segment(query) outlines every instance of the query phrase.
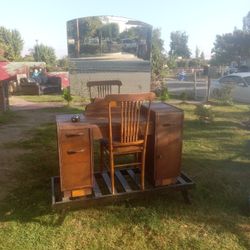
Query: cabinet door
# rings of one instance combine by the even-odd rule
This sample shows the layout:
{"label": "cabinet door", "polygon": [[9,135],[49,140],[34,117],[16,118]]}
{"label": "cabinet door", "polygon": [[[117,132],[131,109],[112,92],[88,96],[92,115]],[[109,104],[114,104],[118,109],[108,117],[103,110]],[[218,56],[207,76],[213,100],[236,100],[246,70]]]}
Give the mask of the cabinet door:
{"label": "cabinet door", "polygon": [[93,165],[92,160],[92,138],[91,129],[87,128],[81,128],[83,129],[67,130],[61,130],[59,137],[59,154],[60,168],[61,190],[64,191],[71,190],[88,187],[92,187],[92,169]]}
{"label": "cabinet door", "polygon": [[182,142],[182,114],[171,114],[166,116],[160,117],[158,119],[156,130],[156,159],[155,165],[156,163],[155,175],[156,183],[163,183],[165,179],[175,178],[180,175],[181,160]]}
{"label": "cabinet door", "polygon": [[61,173],[61,187],[62,191],[72,190],[84,188],[93,186],[92,185],[92,174],[90,170],[90,166],[89,162],[76,162],[78,163],[70,164],[64,164]]}

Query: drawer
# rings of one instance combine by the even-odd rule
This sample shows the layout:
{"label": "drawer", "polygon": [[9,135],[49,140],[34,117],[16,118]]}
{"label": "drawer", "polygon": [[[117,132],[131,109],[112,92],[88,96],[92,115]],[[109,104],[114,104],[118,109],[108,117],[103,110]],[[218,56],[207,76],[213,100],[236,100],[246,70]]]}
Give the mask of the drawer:
{"label": "drawer", "polygon": [[85,129],[81,129],[67,130],[60,130],[59,140],[62,142],[75,143],[78,141],[80,141],[87,144],[89,142],[90,130],[91,129],[86,128]]}
{"label": "drawer", "polygon": [[60,147],[61,159],[61,163],[64,164],[87,161],[89,161],[91,157],[91,147],[90,142],[86,143],[82,141],[78,140],[77,140],[73,143],[67,142],[62,143]]}
{"label": "drawer", "polygon": [[179,125],[183,123],[183,114],[181,113],[175,113],[171,114],[163,115],[157,117],[157,127],[168,127],[172,125]]}

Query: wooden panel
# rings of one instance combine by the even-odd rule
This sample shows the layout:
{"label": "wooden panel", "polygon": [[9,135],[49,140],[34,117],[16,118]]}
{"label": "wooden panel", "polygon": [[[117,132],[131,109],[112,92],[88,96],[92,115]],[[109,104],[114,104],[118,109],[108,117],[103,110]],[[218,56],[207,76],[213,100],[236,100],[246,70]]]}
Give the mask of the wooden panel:
{"label": "wooden panel", "polygon": [[151,111],[151,120],[154,124],[152,134],[148,139],[147,149],[146,168],[146,178],[154,185],[158,186],[162,185],[166,185],[176,182],[176,177],[181,174],[181,165],[182,143],[183,112],[173,106],[165,104],[156,104],[158,105],[153,105],[153,109]]}
{"label": "wooden panel", "polygon": [[85,128],[86,129],[82,128],[82,129],[73,129],[60,130],[60,138],[61,142],[76,143],[77,141],[81,141],[86,144],[88,143],[89,139],[89,129]]}
{"label": "wooden panel", "polygon": [[61,146],[61,152],[62,156],[61,163],[64,164],[68,164],[72,163],[73,164],[79,162],[88,162],[90,159],[90,145],[87,145],[82,142],[76,141],[75,145],[74,143],[67,144],[65,143],[64,142]]}
{"label": "wooden panel", "polygon": [[92,186],[92,173],[90,170],[90,166],[89,162],[77,162],[79,163],[71,164],[66,164],[66,163],[62,166],[60,174],[61,178],[61,187],[62,191],[66,190],[70,190],[79,189],[84,187],[88,187]]}

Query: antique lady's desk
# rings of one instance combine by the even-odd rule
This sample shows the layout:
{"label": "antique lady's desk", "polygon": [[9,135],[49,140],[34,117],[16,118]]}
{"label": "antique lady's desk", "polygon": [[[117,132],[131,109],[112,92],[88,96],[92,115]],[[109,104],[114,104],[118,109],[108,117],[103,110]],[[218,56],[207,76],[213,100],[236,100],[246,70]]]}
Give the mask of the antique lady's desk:
{"label": "antique lady's desk", "polygon": [[[80,121],[73,123],[71,120],[72,114],[66,115],[59,115],[56,117],[58,144],[58,149],[60,172],[60,190],[63,194],[63,200],[80,196],[91,196],[95,198],[102,197],[102,191],[97,179],[100,177],[100,173],[94,173],[93,148],[93,140],[97,140],[107,136],[108,130],[108,121],[103,109],[97,105],[93,104],[86,110],[85,115],[80,115]],[[145,177],[148,183],[151,188],[163,188],[161,187],[189,184],[193,184],[189,178],[184,176],[181,172],[182,139],[183,121],[183,111],[169,104],[158,102],[151,104],[150,125],[146,161],[146,170]],[[135,180],[136,171],[129,170],[123,171],[117,170],[116,176],[124,190],[117,193],[119,194],[132,192],[135,191],[128,180],[126,174]],[[110,180],[107,171],[101,174],[104,181],[109,189]],[[144,109],[148,109],[145,105]]]}

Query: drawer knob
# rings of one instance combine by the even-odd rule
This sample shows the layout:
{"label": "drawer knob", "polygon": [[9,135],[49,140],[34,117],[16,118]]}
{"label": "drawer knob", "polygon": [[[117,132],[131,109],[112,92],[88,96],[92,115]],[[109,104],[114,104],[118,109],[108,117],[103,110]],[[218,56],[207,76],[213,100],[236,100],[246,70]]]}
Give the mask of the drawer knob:
{"label": "drawer knob", "polygon": [[162,155],[157,155],[157,159],[162,159]]}
{"label": "drawer knob", "polygon": [[68,150],[67,153],[70,154],[81,153],[85,151],[83,148],[78,150],[71,149],[73,150]]}

